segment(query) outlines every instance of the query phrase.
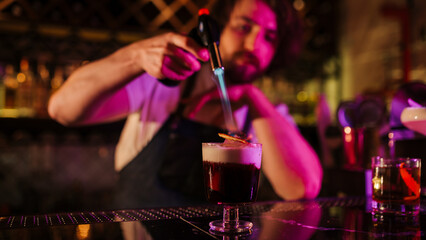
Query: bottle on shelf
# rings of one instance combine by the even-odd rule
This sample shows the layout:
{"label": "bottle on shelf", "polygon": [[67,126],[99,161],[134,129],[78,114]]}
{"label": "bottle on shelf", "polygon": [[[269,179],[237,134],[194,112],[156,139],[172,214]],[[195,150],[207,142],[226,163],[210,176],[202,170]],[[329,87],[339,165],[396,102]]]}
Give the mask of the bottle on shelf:
{"label": "bottle on shelf", "polygon": [[47,108],[47,103],[49,98],[50,80],[50,74],[47,68],[45,63],[41,61],[39,61],[37,67],[37,73],[35,79],[35,83],[34,96],[33,107],[37,118],[44,118],[48,117]]}
{"label": "bottle on shelf", "polygon": [[0,64],[0,117],[2,114],[1,110],[5,108],[5,88],[3,78],[4,80],[5,72],[5,68],[3,64]]}
{"label": "bottle on shelf", "polygon": [[57,66],[55,69],[54,75],[50,82],[51,86],[51,93],[52,93],[59,89],[59,87],[63,84],[64,80],[64,71],[62,67],[61,66]]}
{"label": "bottle on shelf", "polygon": [[17,117],[18,115],[17,110],[17,106],[16,102],[17,98],[17,91],[19,84],[17,79],[17,75],[15,71],[14,66],[11,64],[7,64],[5,68],[5,74],[3,79],[3,83],[5,87],[5,101],[4,108],[2,111],[2,117]]}
{"label": "bottle on shelf", "polygon": [[30,68],[29,62],[27,58],[22,58],[20,62],[20,71],[17,75],[18,86],[17,91],[17,99],[16,103],[19,114],[22,117],[33,117],[34,115],[33,103],[34,83],[34,75]]}

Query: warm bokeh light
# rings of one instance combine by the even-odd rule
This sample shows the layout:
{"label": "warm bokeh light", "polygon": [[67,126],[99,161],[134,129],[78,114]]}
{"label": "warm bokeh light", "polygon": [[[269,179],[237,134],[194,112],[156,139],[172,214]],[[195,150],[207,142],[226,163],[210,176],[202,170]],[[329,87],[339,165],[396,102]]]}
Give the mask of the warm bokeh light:
{"label": "warm bokeh light", "polygon": [[349,127],[345,127],[344,130],[344,134],[345,132],[344,138],[345,142],[352,142],[353,140],[352,133],[352,129]]}
{"label": "warm bokeh light", "polygon": [[90,225],[88,224],[81,224],[83,225],[78,225],[77,228],[76,234],[77,239],[82,240],[87,239],[89,235],[90,229]]}
{"label": "warm bokeh light", "polygon": [[394,134],[393,132],[389,132],[388,135],[388,139],[389,139],[388,143],[388,147],[392,149],[394,146]]}
{"label": "warm bokeh light", "polygon": [[26,77],[25,74],[21,73],[18,73],[17,76],[17,81],[20,83],[22,83],[26,81]]}
{"label": "warm bokeh light", "polygon": [[353,130],[349,127],[345,127],[344,130],[345,134],[350,134],[352,131]]}
{"label": "warm bokeh light", "polygon": [[305,91],[300,91],[299,94],[298,92],[296,97],[299,102],[306,102],[308,98],[308,93]]}
{"label": "warm bokeh light", "polygon": [[293,3],[293,7],[298,11],[299,11],[303,10],[305,6],[305,2],[302,0],[295,0]]}

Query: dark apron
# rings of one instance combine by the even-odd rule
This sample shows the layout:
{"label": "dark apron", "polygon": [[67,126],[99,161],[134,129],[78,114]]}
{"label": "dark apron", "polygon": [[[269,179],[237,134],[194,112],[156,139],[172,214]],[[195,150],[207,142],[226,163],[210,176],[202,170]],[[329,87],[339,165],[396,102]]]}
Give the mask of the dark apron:
{"label": "dark apron", "polygon": [[217,142],[224,141],[216,134],[222,131],[217,128],[201,124],[181,117],[176,114],[172,114],[149,143],[129,164],[120,171],[119,187],[117,197],[117,203],[119,208],[136,208],[149,207],[178,206],[199,204],[205,202],[203,171],[202,166],[202,153],[201,142]]}

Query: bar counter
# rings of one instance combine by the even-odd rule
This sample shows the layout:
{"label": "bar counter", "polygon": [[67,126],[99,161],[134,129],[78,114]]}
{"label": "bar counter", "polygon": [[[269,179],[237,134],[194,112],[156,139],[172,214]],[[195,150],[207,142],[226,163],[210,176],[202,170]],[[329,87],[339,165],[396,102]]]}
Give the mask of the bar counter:
{"label": "bar counter", "polygon": [[321,198],[313,200],[277,202],[259,202],[241,207],[240,212],[241,219],[253,221],[254,226],[250,234],[235,236],[218,236],[209,232],[209,221],[221,218],[222,210],[220,206],[213,205],[186,207],[97,211],[68,212],[51,214],[6,216],[0,217],[0,240],[7,239],[423,239],[426,233],[425,226],[426,216],[425,212],[426,200],[422,199],[420,214],[416,217],[404,218],[383,215],[379,216],[371,214],[369,198],[361,197],[348,197],[344,198]]}

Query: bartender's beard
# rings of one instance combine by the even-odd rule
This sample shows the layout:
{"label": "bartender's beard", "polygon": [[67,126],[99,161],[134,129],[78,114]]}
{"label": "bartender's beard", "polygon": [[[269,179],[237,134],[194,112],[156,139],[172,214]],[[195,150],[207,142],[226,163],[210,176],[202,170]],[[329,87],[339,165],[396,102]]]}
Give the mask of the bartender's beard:
{"label": "bartender's beard", "polygon": [[225,79],[228,84],[238,84],[251,83],[264,74],[264,70],[260,68],[259,60],[253,54],[245,52],[239,52],[234,55],[230,61],[224,61],[225,73]]}

